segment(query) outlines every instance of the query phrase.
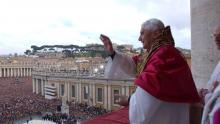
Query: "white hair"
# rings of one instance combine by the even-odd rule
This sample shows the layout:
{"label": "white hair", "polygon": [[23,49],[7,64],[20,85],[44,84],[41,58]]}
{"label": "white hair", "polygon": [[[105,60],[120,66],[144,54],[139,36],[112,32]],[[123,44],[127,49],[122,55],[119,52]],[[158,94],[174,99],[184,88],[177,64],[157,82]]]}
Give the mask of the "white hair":
{"label": "white hair", "polygon": [[163,23],[163,22],[158,19],[152,18],[154,19],[150,19],[146,21],[142,24],[142,28],[145,29],[147,29],[152,31],[156,31],[156,30],[165,28],[164,24]]}

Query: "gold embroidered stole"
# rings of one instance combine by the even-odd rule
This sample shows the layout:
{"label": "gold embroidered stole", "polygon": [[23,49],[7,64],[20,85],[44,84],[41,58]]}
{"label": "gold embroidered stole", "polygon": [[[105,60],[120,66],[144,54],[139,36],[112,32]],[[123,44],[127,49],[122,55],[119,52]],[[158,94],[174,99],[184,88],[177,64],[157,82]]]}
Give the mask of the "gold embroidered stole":
{"label": "gold embroidered stole", "polygon": [[152,55],[156,50],[162,46],[167,45],[173,45],[174,47],[174,41],[172,36],[171,31],[169,26],[167,26],[161,33],[157,38],[155,38],[154,42],[152,44],[151,48],[149,52],[144,52],[141,56],[140,60],[137,63],[136,74],[137,76],[141,74],[140,73],[144,70],[145,66]]}

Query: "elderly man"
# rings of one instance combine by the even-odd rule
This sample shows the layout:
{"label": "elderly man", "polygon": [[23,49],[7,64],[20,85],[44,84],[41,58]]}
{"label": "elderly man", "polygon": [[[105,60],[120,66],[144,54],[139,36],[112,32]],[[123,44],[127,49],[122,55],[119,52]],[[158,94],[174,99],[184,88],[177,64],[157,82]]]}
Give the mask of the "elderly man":
{"label": "elderly man", "polygon": [[[130,58],[115,51],[112,46],[111,40],[105,35],[101,35],[100,38],[103,42],[106,50],[110,55],[112,59],[110,59],[106,67],[107,77],[112,78],[133,77],[135,76],[135,84],[137,87],[135,91],[129,99],[129,119],[131,124],[189,124],[189,103],[195,103],[200,101],[191,73],[186,61],[181,53],[174,46],[174,41],[169,26],[165,27],[161,21],[157,19],[150,19],[143,23],[141,27],[139,41],[141,41],[146,52],[140,55]],[[120,104],[126,105],[125,97],[122,97]]]}
{"label": "elderly man", "polygon": [[[202,124],[219,124],[220,122],[220,87],[219,82],[220,84],[220,61],[219,61],[212,74],[208,83],[208,88],[207,90],[203,89],[200,92],[200,94],[204,99],[205,104],[203,114],[202,120]],[[218,50],[220,50],[220,25],[214,28],[213,35],[214,40],[217,46]]]}

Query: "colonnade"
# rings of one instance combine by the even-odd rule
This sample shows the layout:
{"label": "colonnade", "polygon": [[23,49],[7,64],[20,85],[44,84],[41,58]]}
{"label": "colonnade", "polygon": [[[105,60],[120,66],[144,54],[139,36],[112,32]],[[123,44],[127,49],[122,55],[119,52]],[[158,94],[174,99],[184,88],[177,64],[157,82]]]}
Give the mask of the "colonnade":
{"label": "colonnade", "polygon": [[32,74],[32,68],[26,67],[19,67],[21,68],[17,67],[0,67],[0,77],[20,77],[31,76]]}

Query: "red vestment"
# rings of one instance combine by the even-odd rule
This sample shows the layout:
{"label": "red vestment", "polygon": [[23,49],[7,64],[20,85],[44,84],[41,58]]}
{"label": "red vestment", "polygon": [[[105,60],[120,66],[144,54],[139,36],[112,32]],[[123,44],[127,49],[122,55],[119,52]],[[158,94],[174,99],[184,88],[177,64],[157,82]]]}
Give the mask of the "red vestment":
{"label": "red vestment", "polygon": [[[143,89],[153,96],[159,99],[160,100],[170,102],[191,103],[199,102],[200,100],[195,84],[192,77],[190,69],[186,61],[179,51],[173,46],[171,45],[166,45],[159,47],[151,56],[145,65],[145,66],[142,72],[137,77],[135,80],[135,84]],[[140,59],[140,56],[138,56],[132,57],[136,64]]]}

